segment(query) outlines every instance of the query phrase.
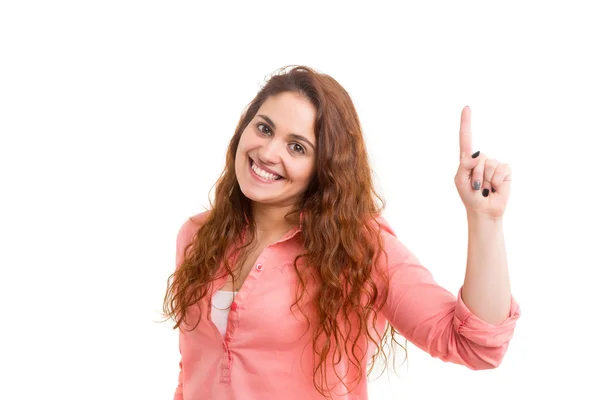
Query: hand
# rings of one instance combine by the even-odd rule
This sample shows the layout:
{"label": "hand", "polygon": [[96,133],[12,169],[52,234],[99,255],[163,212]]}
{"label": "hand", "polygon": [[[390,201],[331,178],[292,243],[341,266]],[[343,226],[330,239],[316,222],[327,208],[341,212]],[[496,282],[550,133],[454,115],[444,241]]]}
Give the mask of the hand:
{"label": "hand", "polygon": [[[485,154],[478,152],[472,153],[471,109],[468,105],[462,109],[459,135],[460,149],[460,163],[455,178],[455,184],[462,201],[466,208],[467,214],[472,215],[499,218],[503,216],[510,195],[511,175],[509,164],[503,164],[494,159],[489,159]],[[477,158],[472,158],[473,154]]]}

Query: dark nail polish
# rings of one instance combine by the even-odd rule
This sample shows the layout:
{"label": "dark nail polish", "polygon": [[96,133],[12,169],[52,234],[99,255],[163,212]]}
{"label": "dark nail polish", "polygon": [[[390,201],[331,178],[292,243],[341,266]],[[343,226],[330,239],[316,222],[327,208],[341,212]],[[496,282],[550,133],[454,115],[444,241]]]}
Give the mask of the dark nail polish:
{"label": "dark nail polish", "polygon": [[472,158],[476,158],[480,155],[480,151],[475,152],[472,156]]}
{"label": "dark nail polish", "polygon": [[496,191],[493,187],[492,189],[492,193],[495,193]]}
{"label": "dark nail polish", "polygon": [[482,193],[484,197],[487,197],[489,195],[489,191],[486,187],[486,189],[484,189]]}

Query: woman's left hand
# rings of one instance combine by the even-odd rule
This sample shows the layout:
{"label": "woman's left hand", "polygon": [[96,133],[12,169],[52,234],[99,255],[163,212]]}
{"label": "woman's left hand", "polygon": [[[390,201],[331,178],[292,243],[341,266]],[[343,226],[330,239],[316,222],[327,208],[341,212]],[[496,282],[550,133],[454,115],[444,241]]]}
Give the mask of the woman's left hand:
{"label": "woman's left hand", "polygon": [[497,160],[488,158],[485,154],[480,152],[472,153],[471,114],[470,106],[466,106],[462,109],[459,135],[460,147],[460,163],[455,178],[455,185],[464,204],[468,215],[482,216],[500,219],[503,215],[510,195],[511,171],[508,164],[499,163]]}

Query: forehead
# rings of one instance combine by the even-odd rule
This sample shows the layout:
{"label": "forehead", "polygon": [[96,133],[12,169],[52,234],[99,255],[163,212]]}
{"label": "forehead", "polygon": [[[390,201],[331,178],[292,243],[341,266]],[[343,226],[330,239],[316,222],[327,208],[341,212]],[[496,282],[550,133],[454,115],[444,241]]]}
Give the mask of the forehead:
{"label": "forehead", "polygon": [[316,115],[316,109],[308,99],[298,94],[286,92],[279,95],[268,97],[258,110],[256,118],[261,119],[258,114],[265,115],[271,119],[275,125],[276,132],[286,135],[292,133],[304,136],[313,142],[315,139],[314,126]]}

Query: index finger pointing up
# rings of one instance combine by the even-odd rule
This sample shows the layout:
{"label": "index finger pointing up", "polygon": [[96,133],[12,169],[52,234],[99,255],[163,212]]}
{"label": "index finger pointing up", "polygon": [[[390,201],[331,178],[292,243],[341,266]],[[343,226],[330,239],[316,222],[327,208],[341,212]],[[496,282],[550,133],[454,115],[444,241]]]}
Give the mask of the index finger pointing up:
{"label": "index finger pointing up", "polygon": [[460,154],[471,155],[472,151],[472,144],[471,121],[471,111],[469,106],[465,106],[462,111],[461,116],[460,129],[459,133],[460,151],[459,158]]}

